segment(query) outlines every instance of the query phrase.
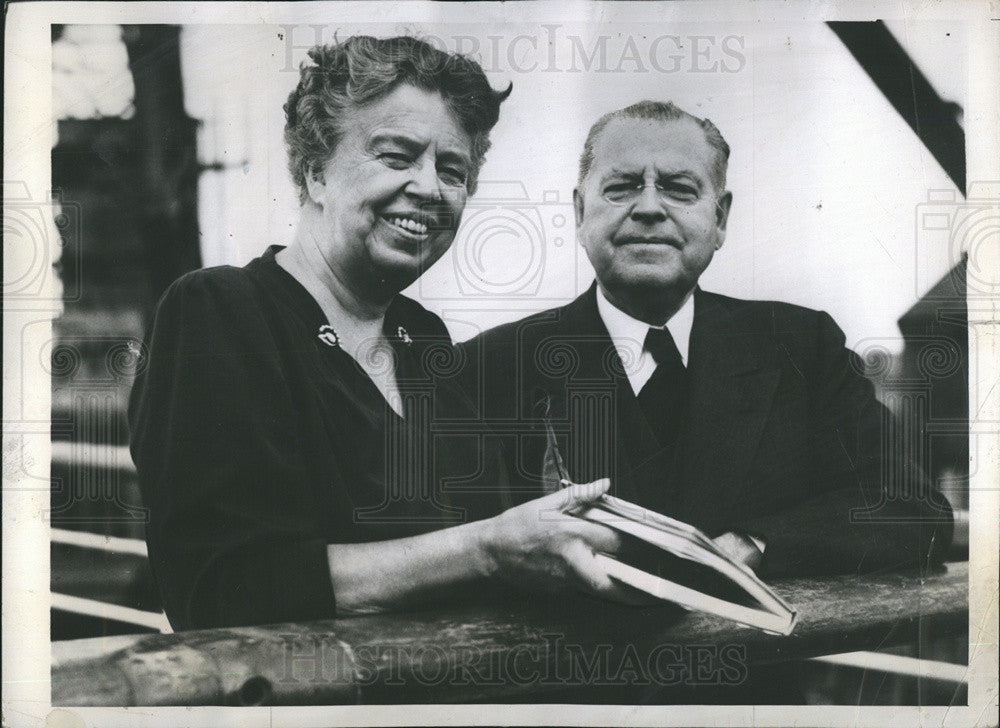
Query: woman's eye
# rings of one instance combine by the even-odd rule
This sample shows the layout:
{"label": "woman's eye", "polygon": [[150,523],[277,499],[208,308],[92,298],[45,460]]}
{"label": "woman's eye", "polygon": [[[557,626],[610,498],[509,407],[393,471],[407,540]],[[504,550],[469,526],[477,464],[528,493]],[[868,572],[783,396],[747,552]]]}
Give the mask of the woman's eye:
{"label": "woman's eye", "polygon": [[446,183],[457,186],[465,184],[467,176],[465,171],[463,169],[451,167],[446,167],[439,170],[439,175]]}
{"label": "woman's eye", "polygon": [[407,167],[411,162],[409,155],[396,152],[386,152],[379,156],[380,160],[388,166],[395,169],[402,169]]}

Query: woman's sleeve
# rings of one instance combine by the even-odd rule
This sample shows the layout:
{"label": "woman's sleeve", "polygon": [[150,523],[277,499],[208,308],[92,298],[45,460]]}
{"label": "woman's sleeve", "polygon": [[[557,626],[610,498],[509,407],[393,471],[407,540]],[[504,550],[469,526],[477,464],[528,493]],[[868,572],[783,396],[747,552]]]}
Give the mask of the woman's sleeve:
{"label": "woman's sleeve", "polygon": [[166,612],[175,630],[269,623],[330,617],[335,613],[335,602],[311,474],[305,471],[296,436],[296,415],[282,357],[245,274],[236,268],[185,275],[166,292],[158,307],[148,342],[147,365],[138,377],[130,401],[131,447],[148,516],[147,537],[151,565],[161,590]]}

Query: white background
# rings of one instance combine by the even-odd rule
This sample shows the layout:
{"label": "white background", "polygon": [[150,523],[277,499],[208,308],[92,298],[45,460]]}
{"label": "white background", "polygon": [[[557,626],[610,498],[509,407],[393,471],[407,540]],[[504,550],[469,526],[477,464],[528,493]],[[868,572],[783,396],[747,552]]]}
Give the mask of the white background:
{"label": "white background", "polygon": [[[816,20],[757,22],[691,22],[684,6],[660,6],[655,22],[639,23],[581,7],[561,20],[543,23],[453,23],[444,7],[432,11],[434,22],[354,23],[339,19],[336,7],[303,23],[283,26],[189,26],[183,31],[182,60],[188,114],[205,122],[199,146],[204,161],[228,165],[226,172],[203,174],[199,199],[204,264],[244,264],[270,244],[289,242],[297,217],[297,199],[285,167],[283,102],[298,80],[297,68],[310,44],[355,34],[431,36],[440,47],[470,52],[481,61],[495,87],[514,86],[493,133],[479,194],[471,199],[464,219],[478,234],[461,232],[451,251],[407,293],[445,317],[457,341],[480,329],[571,300],[589,285],[593,274],[573,235],[571,201],[580,151],[589,126],[603,113],[645,98],[671,101],[716,123],[732,147],[728,183],[735,197],[726,244],[701,280],[704,288],[739,297],[783,300],[829,311],[847,333],[848,346],[864,349],[864,339],[879,338],[893,350],[901,349],[896,320],[958,260],[958,250],[919,225],[930,191],[940,191],[932,208],[952,210],[947,200],[962,200],[952,182],[830,29]],[[968,36],[965,21],[896,19],[887,25],[944,99],[966,106]],[[508,194],[511,183],[526,194],[525,204],[508,203],[497,213],[495,190]]]}

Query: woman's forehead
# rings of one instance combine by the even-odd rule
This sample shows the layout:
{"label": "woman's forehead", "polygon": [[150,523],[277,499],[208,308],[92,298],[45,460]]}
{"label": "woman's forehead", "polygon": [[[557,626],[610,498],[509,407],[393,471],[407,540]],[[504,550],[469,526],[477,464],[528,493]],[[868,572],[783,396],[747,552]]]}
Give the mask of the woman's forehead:
{"label": "woman's forehead", "polygon": [[452,144],[468,147],[471,143],[471,138],[463,129],[439,92],[421,89],[407,84],[399,86],[383,96],[359,107],[349,110],[341,126],[347,134],[354,133],[368,140],[381,136],[409,138],[419,141],[448,141]]}

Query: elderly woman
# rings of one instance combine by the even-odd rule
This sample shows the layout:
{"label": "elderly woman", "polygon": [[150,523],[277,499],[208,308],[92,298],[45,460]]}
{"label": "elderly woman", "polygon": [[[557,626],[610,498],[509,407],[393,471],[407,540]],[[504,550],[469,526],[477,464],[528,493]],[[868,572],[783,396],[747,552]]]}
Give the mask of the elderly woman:
{"label": "elderly woman", "polygon": [[130,403],[133,453],[148,514],[149,557],[171,623],[177,629],[301,620],[406,607],[508,581],[551,589],[572,586],[597,594],[624,597],[593,561],[594,551],[615,552],[620,543],[612,531],[565,514],[608,488],[606,481],[573,488],[504,511],[501,459],[472,435],[430,432],[431,418],[454,422],[475,417],[471,402],[449,376],[450,340],[441,320],[399,293],[445,253],[452,242],[468,195],[472,193],[505,93],[493,91],[478,64],[411,38],[356,37],[313,50],[285,107],[291,172],[301,197],[301,221],[289,247],[274,246],[243,268],[223,267],[193,272],[173,283],[159,305],[148,341],[149,363],[135,385]]}

